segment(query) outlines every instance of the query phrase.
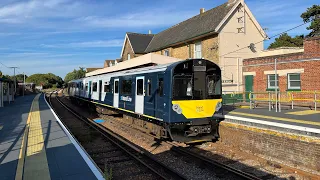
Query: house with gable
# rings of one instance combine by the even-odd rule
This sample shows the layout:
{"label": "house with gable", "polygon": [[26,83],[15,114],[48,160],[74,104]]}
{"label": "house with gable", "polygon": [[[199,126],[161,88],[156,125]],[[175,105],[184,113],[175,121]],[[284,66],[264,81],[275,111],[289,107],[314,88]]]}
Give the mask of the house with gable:
{"label": "house with gable", "polygon": [[202,58],[210,60],[218,64],[222,69],[223,91],[242,91],[244,88],[242,73],[243,59],[257,56],[258,53],[263,50],[263,41],[268,37],[255,18],[249,8],[243,0],[230,0],[221,5],[207,11],[202,8],[199,14],[175,25],[161,32],[154,34],[126,33],[121,53],[121,60],[123,61],[149,53],[155,53],[180,59],[197,58]]}

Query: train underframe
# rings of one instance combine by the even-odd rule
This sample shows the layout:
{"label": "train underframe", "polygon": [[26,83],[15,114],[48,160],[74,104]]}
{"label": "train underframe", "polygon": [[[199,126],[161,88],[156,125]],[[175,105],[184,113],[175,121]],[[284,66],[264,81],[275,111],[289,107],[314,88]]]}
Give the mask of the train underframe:
{"label": "train underframe", "polygon": [[159,138],[170,139],[174,141],[186,143],[191,143],[209,141],[216,140],[219,136],[218,131],[219,123],[220,119],[208,119],[210,118],[203,119],[199,119],[194,121],[179,123],[169,123],[163,122],[142,116],[103,106],[92,103],[76,98],[70,97],[73,103],[75,103],[78,105],[85,105],[89,107],[92,111],[96,111],[98,114],[112,116],[116,117],[120,115],[121,117],[115,119],[121,122],[129,125],[141,131],[155,135]]}

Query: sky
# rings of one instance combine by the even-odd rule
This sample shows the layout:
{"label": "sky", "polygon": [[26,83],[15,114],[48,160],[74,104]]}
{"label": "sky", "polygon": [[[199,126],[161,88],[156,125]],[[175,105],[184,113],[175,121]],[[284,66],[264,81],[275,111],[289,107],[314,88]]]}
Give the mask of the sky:
{"label": "sky", "polygon": [[[17,73],[25,73],[29,75],[36,73],[53,73],[63,78],[69,72],[78,67],[103,67],[104,60],[120,58],[121,50],[126,32],[148,33],[148,30],[157,33],[198,14],[200,8],[210,9],[222,4],[228,0],[165,0],[157,1],[135,0],[126,1],[120,0],[31,0],[0,0],[0,70],[5,74],[13,75],[13,70],[6,67],[18,66]],[[270,37],[303,23],[300,16],[306,9],[314,4],[319,4],[318,0],[244,0],[261,26],[267,29],[266,33]],[[288,32],[289,35],[308,34],[305,25]],[[265,48],[275,39],[264,42]]]}

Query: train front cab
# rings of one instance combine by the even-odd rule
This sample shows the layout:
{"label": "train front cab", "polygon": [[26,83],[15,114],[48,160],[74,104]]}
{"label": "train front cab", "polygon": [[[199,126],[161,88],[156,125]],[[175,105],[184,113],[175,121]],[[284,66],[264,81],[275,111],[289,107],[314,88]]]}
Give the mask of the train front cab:
{"label": "train front cab", "polygon": [[191,59],[178,64],[171,68],[171,101],[172,99],[171,107],[169,111],[170,117],[170,125],[169,132],[173,140],[183,142],[190,143],[198,141],[210,141],[218,137],[218,126],[219,120],[214,118],[214,113],[221,113],[222,109],[222,96],[221,71],[218,65],[210,61],[202,59]]}

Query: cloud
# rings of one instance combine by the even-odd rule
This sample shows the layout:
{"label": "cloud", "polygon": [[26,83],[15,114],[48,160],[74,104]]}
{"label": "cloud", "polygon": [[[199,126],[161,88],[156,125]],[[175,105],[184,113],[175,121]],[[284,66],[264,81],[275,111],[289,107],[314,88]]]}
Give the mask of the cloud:
{"label": "cloud", "polygon": [[121,47],[123,42],[123,40],[121,39],[114,39],[114,40],[96,41],[78,42],[63,44],[42,44],[41,46],[45,48],[92,48],[109,47]]}

